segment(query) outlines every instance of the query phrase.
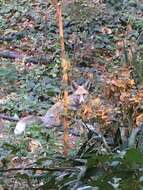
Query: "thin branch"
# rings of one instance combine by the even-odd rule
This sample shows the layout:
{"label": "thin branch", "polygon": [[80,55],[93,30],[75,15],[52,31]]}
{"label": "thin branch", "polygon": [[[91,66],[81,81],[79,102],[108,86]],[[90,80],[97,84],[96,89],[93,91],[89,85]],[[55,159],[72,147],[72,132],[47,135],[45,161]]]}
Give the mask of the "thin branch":
{"label": "thin branch", "polygon": [[59,0],[52,0],[52,3],[55,8],[56,12],[56,15],[57,25],[59,29],[60,42],[61,48],[61,60],[63,72],[64,94],[64,116],[63,120],[64,128],[64,155],[67,155],[68,153],[68,147],[69,149],[68,142],[69,141],[68,134],[68,124],[67,120],[68,106],[68,93],[67,89],[68,85],[68,78],[69,62],[67,60],[65,48],[64,39],[64,33],[63,24],[62,11],[61,4],[57,1]]}
{"label": "thin branch", "polygon": [[21,38],[25,38],[23,37],[25,36],[27,31],[24,31],[24,30],[20,32],[13,33],[10,35],[0,35],[0,42],[6,41],[11,42],[9,41],[18,40],[16,39],[20,40]]}
{"label": "thin branch", "polygon": [[79,168],[71,167],[60,167],[48,168],[44,168],[38,167],[40,168],[36,167],[38,168],[29,167],[23,168],[24,167],[21,167],[17,168],[11,168],[0,170],[1,173],[4,172],[18,171],[22,170],[26,171],[27,170],[32,170],[37,171],[35,170],[48,171],[54,171],[52,172],[57,171],[61,171],[61,172],[66,170],[67,171],[80,171],[80,169]]}
{"label": "thin branch", "polygon": [[15,122],[19,121],[19,119],[14,117],[8,116],[1,114],[0,115],[0,119],[2,119]]}
{"label": "thin branch", "polygon": [[54,55],[50,57],[49,55],[49,57],[44,55],[33,56],[29,56],[22,54],[21,53],[7,50],[3,50],[5,51],[0,51],[0,57],[4,58],[13,59],[17,59],[24,60],[25,63],[29,63],[38,64],[38,63],[43,64],[47,64],[54,59]]}

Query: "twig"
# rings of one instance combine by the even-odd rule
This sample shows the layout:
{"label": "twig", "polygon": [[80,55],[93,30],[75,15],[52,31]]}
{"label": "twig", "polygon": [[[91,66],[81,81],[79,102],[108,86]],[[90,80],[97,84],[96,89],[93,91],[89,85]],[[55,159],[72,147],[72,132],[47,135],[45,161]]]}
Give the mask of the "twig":
{"label": "twig", "polygon": [[86,166],[82,166],[81,168],[80,166],[80,173],[78,175],[77,180],[75,184],[71,190],[76,190],[78,187],[80,183],[80,180],[81,182],[83,178],[84,179],[87,169],[87,167]]}
{"label": "twig", "polygon": [[0,42],[3,41],[8,41],[8,42],[19,39],[24,38],[27,33],[29,32],[25,30],[24,32],[24,30],[22,31],[13,33],[9,35],[0,35]]}
{"label": "twig", "polygon": [[94,129],[92,127],[92,129],[89,127],[83,122],[84,127],[88,129],[88,131],[92,132],[95,136],[96,135],[102,140],[103,144],[108,152],[111,152],[111,150],[107,143],[105,138],[102,134],[98,132]]}
{"label": "twig", "polygon": [[129,147],[134,147],[135,146],[135,142],[137,135],[141,129],[140,127],[135,127],[137,128],[133,128],[130,136],[128,142]]}
{"label": "twig", "polygon": [[40,168],[36,167],[38,168],[29,167],[23,168],[24,167],[20,167],[18,168],[11,168],[0,170],[1,173],[4,172],[18,171],[22,170],[26,171],[27,170],[32,170],[37,171],[35,170],[48,171],[61,171],[61,172],[66,170],[67,171],[80,171],[80,169],[79,168],[71,167],[60,167],[48,168],[44,168],[38,167]]}
{"label": "twig", "polygon": [[52,3],[56,10],[56,15],[57,25],[59,29],[60,42],[61,48],[61,60],[63,72],[63,80],[64,86],[63,84],[64,90],[64,115],[63,119],[64,129],[64,155],[67,155],[68,153],[68,140],[69,142],[68,133],[68,124],[67,120],[68,106],[68,93],[67,89],[68,85],[68,76],[69,66],[69,62],[67,61],[65,48],[64,39],[64,33],[63,24],[62,11],[61,4],[57,1],[59,0],[52,0]]}
{"label": "twig", "polygon": [[29,56],[22,54],[21,53],[7,50],[3,50],[5,51],[0,51],[0,57],[12,59],[18,59],[22,60],[23,59],[25,63],[29,63],[38,64],[38,63],[42,64],[46,64],[53,60],[54,56],[50,57],[42,55],[34,56]]}
{"label": "twig", "polygon": [[8,116],[1,114],[0,115],[0,119],[2,119],[15,122],[19,121],[19,119],[14,117]]}

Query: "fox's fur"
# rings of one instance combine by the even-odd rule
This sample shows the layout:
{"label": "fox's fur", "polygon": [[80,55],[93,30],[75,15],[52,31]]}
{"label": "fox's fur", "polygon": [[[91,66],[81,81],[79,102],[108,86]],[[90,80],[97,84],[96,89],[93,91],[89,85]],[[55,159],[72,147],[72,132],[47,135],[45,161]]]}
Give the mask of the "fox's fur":
{"label": "fox's fur", "polygon": [[[44,116],[38,116],[30,115],[21,119],[20,119],[15,128],[14,132],[17,136],[18,135],[22,134],[25,130],[25,129],[28,124],[37,123],[43,124],[46,128],[51,128],[54,126],[58,126],[62,124],[61,117],[64,111],[64,105],[63,100],[60,100],[51,107]],[[72,95],[69,95],[68,100],[68,109],[71,110],[76,110],[80,108],[80,107],[85,101],[88,96],[89,92],[90,83],[88,81],[83,85],[77,85],[77,84],[73,82],[72,85],[74,91]]]}

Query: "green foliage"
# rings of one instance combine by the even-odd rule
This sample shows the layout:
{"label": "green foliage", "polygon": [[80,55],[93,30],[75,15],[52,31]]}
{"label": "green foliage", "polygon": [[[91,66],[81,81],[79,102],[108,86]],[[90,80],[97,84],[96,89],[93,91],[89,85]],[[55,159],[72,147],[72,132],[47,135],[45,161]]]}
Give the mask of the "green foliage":
{"label": "green foliage", "polygon": [[17,71],[14,64],[8,63],[9,64],[5,63],[5,65],[1,66],[0,71],[0,76],[1,84],[2,86],[7,83],[8,84],[9,83],[13,83],[17,78]]}
{"label": "green foliage", "polygon": [[[38,125],[32,125],[27,131],[24,137],[13,137],[13,127],[8,129],[6,139],[1,141],[0,150],[0,169],[12,167],[41,167],[43,170],[34,171],[30,169],[26,171],[17,171],[14,173],[10,172],[9,174],[12,180],[16,180],[15,184],[22,184],[23,189],[35,189],[40,186],[40,189],[57,189],[61,190],[72,189],[82,189],[82,188],[99,190],[102,189],[110,190],[114,189],[119,190],[138,190],[143,188],[142,166],[143,154],[137,149],[123,150],[106,154],[88,153],[82,157],[76,156],[77,151],[75,147],[70,153],[70,157],[65,158],[60,154],[63,145],[58,140],[60,137],[51,130],[46,130]],[[42,52],[43,55],[47,55],[53,59],[45,65],[42,65],[39,58],[39,64],[35,66],[22,65],[20,61],[12,63],[2,59],[0,71],[1,89],[2,95],[5,99],[1,106],[1,112],[13,115],[17,114],[18,116],[30,114],[42,115],[46,112],[53,102],[53,98],[60,93],[61,78],[60,73],[60,50],[56,25],[53,19],[55,15],[49,14],[49,18],[45,21],[44,15],[48,8],[48,4],[43,1],[39,2],[40,13],[36,13],[36,5],[31,1],[1,1],[0,19],[1,35],[10,35],[24,27],[28,31],[24,32],[25,38],[23,41],[19,39],[2,43],[4,49],[11,45],[12,49],[16,48],[28,55],[38,55]],[[103,4],[97,6],[84,0],[85,1],[77,1],[66,8],[64,13],[65,21],[65,29],[66,47],[71,59],[75,58],[76,65],[81,65],[83,70],[86,71],[85,65],[91,68],[96,63],[100,65],[105,64],[108,68],[115,64],[116,65],[123,64],[122,57],[125,56],[125,51],[118,57],[114,57],[116,49],[116,42],[122,40],[122,36],[125,36],[127,42],[134,37],[136,41],[143,26],[142,17],[139,16],[142,9],[138,1],[114,0],[108,0],[106,9]],[[137,67],[135,72],[139,72],[139,76],[142,81],[142,42],[136,58]],[[0,170],[0,183],[11,186],[5,173]],[[33,152],[29,150],[29,145],[32,140],[36,140],[41,145]],[[60,168],[71,167],[71,170],[48,171],[43,169],[47,167],[56,167]],[[126,36],[125,30],[129,23],[135,31]],[[22,164],[16,163],[12,166],[14,157],[21,158]],[[72,41],[69,36],[74,33],[77,38],[77,42]],[[102,32],[102,27],[110,29],[111,33]],[[79,81],[79,76],[74,73],[70,73],[76,76],[75,78]],[[25,156],[27,160],[24,162]],[[86,74],[88,75],[89,69]],[[27,20],[33,23],[27,22]]]}
{"label": "green foliage", "polygon": [[[8,101],[2,106],[2,110],[9,111],[10,111],[12,115],[13,115],[22,111],[29,112],[29,113],[35,111],[36,113],[38,112],[42,114],[48,109],[51,103],[52,99],[52,97],[57,95],[60,91],[59,87],[60,83],[59,84],[57,80],[53,80],[53,78],[58,77],[59,73],[59,68],[56,64],[55,67],[50,68],[50,65],[47,69],[43,66],[39,67],[37,67],[29,72],[24,72],[26,71],[20,72],[18,73],[15,68],[11,69],[10,70],[7,66],[5,69],[1,68],[0,76],[3,82],[3,87],[4,89],[8,87],[10,92],[17,91],[18,91],[18,94],[14,93],[9,101]],[[17,84],[13,82],[17,80],[16,79],[20,81],[20,85],[18,87]],[[13,84],[12,85],[10,89],[9,86],[5,86],[6,82],[7,84],[8,82]],[[49,100],[49,105],[48,107],[47,100]]]}

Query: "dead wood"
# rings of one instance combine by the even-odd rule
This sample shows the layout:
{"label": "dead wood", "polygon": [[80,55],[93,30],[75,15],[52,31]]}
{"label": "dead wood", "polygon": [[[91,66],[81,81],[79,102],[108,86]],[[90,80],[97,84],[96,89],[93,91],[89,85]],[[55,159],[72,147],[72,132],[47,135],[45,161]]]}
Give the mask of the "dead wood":
{"label": "dead wood", "polygon": [[7,121],[12,121],[16,122],[20,120],[19,119],[14,117],[9,116],[1,114],[0,115],[0,119],[9,120]]}
{"label": "dead wood", "polygon": [[4,51],[0,51],[0,57],[4,58],[13,59],[18,59],[22,60],[26,63],[41,64],[46,64],[50,62],[50,61],[54,59],[52,57],[48,57],[44,55],[33,56],[29,56],[23,55],[17,52],[14,52],[7,50]]}
{"label": "dead wood", "polygon": [[10,42],[10,41],[22,39],[26,34],[26,31],[19,31],[21,32],[16,32],[11,34],[5,35],[1,35],[0,38],[0,42],[3,41],[1,42],[6,41]]}

